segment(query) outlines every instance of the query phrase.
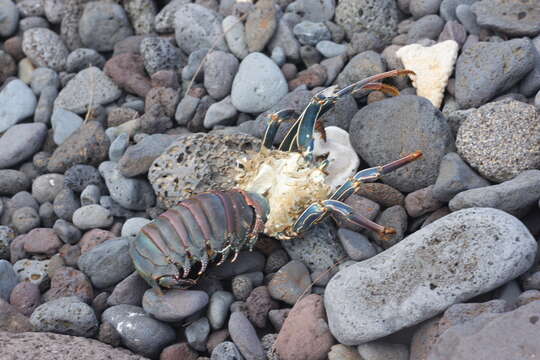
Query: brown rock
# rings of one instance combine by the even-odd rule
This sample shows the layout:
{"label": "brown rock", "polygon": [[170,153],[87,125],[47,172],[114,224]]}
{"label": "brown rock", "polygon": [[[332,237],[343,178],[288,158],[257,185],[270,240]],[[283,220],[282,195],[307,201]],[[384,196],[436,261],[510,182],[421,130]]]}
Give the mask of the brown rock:
{"label": "brown rock", "polygon": [[326,322],[326,317],[322,297],[316,294],[312,294],[302,299],[293,307],[283,325],[275,344],[275,348],[278,355],[281,360],[325,360],[334,341]]}
{"label": "brown rock", "polygon": [[4,50],[8,53],[17,61],[18,61],[22,60],[25,56],[24,52],[22,50],[22,37],[20,36],[15,36],[8,39],[4,42]]}
{"label": "brown rock", "polygon": [[141,132],[149,134],[153,134],[164,133],[169,129],[173,127],[173,123],[170,117],[166,113],[166,109],[164,105],[158,104],[154,104],[138,119]]}
{"label": "brown rock", "polygon": [[101,124],[95,121],[90,121],[85,123],[54,151],[48,163],[47,168],[50,172],[63,173],[72,166],[76,164],[88,164],[96,167],[108,158],[108,151],[110,143]]}
{"label": "brown rock", "polygon": [[84,273],[69,267],[63,267],[56,270],[51,280],[51,287],[43,296],[43,301],[45,302],[68,296],[77,296],[83,301],[89,304],[94,297],[94,292],[91,283]]}
{"label": "brown rock", "polygon": [[[360,196],[356,194],[352,194],[349,198],[346,199],[345,203],[352,207],[355,213],[364,216],[370,220],[374,220],[380,212],[380,205],[376,202],[366,197]],[[353,231],[360,232],[364,231],[364,228],[358,225],[351,223],[346,223],[342,226]]]}
{"label": "brown rock", "polygon": [[63,244],[56,234],[53,229],[45,228],[39,228],[31,230],[26,236],[24,243],[24,248],[25,252],[33,254],[42,254],[51,255],[55,254],[58,250]]}
{"label": "brown rock", "polygon": [[40,293],[39,288],[36,284],[26,281],[17,284],[13,289],[10,296],[10,303],[22,314],[26,316],[30,316],[35,308],[40,304],[40,300],[41,296]]}
{"label": "brown rock", "polygon": [[119,283],[115,287],[111,294],[107,300],[107,304],[111,306],[123,304],[133,305],[137,306],[141,306],[143,296],[145,292],[150,286],[139,276],[137,272],[134,272]]}
{"label": "brown rock", "polygon": [[245,27],[246,41],[250,52],[258,52],[263,50],[268,42],[272,37],[277,27],[276,11],[275,2],[272,0],[260,0],[256,3],[254,11],[250,12],[247,18]]}
{"label": "brown rock", "polygon": [[299,86],[306,85],[309,90],[315,87],[324,85],[327,79],[326,69],[322,65],[316,64],[311,66],[307,69],[297,74],[296,78],[288,82],[290,92]]}
{"label": "brown rock", "polygon": [[139,117],[139,113],[135,110],[130,108],[124,107],[113,108],[108,114],[107,117],[107,127],[115,127],[120,125],[128,121],[133,120]]}
{"label": "brown rock", "polygon": [[214,331],[214,332],[210,334],[207,340],[207,349],[210,354],[211,354],[216,346],[225,341],[229,338],[229,334],[228,329],[222,329],[220,330]]}
{"label": "brown rock", "polygon": [[428,187],[420,189],[408,194],[405,198],[405,207],[409,216],[414,217],[418,217],[420,216],[436,210],[443,206],[443,203],[437,200],[433,196],[433,185],[428,186]]}
{"label": "brown rock", "polygon": [[98,229],[92,229],[84,234],[78,244],[80,245],[81,249],[81,255],[89,251],[96,246],[108,240],[114,239],[116,236],[111,232],[106,230]]}
{"label": "brown rock", "polygon": [[106,74],[120,87],[126,91],[137,95],[144,98],[151,88],[151,81],[146,75],[144,67],[144,59],[139,55],[131,53],[123,53],[125,54],[116,55],[106,62],[104,69]]}
{"label": "brown rock", "polygon": [[5,350],[5,345],[2,341],[2,335],[4,331],[15,333],[19,333],[23,332],[32,331],[33,328],[28,318],[19,312],[16,307],[11,305],[0,297],[0,342],[2,345],[2,352],[7,353]]}
{"label": "brown rock", "polygon": [[4,83],[4,82],[8,77],[13,76],[17,73],[17,67],[15,61],[12,57],[11,55],[6,52],[0,50],[0,85]]}
{"label": "brown rock", "polygon": [[257,327],[262,328],[266,327],[268,312],[273,309],[278,309],[278,303],[271,298],[266,286],[261,286],[254,289],[250,294],[246,300],[248,315],[249,320]]}
{"label": "brown rock", "polygon": [[26,234],[24,235],[20,235],[15,238],[10,244],[10,262],[13,264],[19,260],[23,259],[27,257],[27,254],[25,250],[24,251],[24,246],[26,238]]}
{"label": "brown rock", "polygon": [[380,183],[365,183],[357,190],[355,194],[365,197],[371,200],[376,202],[384,207],[390,207],[396,205],[404,205],[404,195],[396,189],[386,184]]}
{"label": "brown rock", "polygon": [[115,328],[115,327],[108,322],[103,322],[100,326],[98,334],[98,340],[106,344],[116,347],[120,346],[122,340],[121,336]]}
{"label": "brown rock", "polygon": [[311,280],[309,272],[306,266],[301,262],[296,260],[292,260],[280,269],[273,277],[268,286],[269,293],[274,299],[283,301],[292,305],[296,303],[300,297],[311,292]]}
{"label": "brown rock", "polygon": [[178,76],[176,72],[172,70],[161,70],[156,72],[151,75],[151,84],[153,88],[163,87],[166,88],[171,88],[177,90],[181,87],[178,81]]}
{"label": "brown rock", "polygon": [[174,344],[164,348],[160,355],[160,360],[197,360],[198,356],[197,352],[191,349],[187,343],[177,343],[179,344]]}
{"label": "brown rock", "polygon": [[178,91],[172,88],[158,87],[156,88],[152,88],[147,94],[145,98],[145,112],[148,112],[152,106],[158,104],[163,106],[165,111],[165,115],[169,117],[173,117],[175,115],[176,107],[179,101],[180,96]]}
{"label": "brown rock", "polygon": [[0,332],[0,342],[2,345],[2,353],[11,355],[9,360],[25,360],[29,359],[50,360],[68,359],[73,360],[147,360],[146,358],[132,353],[125,349],[115,349],[110,346],[95,340],[87,338],[56,334],[47,332],[27,332],[20,334],[12,334],[8,332]]}
{"label": "brown rock", "polygon": [[59,249],[59,253],[66,265],[73,267],[77,266],[77,262],[81,254],[80,246],[78,244],[74,245],[69,244],[65,244]]}

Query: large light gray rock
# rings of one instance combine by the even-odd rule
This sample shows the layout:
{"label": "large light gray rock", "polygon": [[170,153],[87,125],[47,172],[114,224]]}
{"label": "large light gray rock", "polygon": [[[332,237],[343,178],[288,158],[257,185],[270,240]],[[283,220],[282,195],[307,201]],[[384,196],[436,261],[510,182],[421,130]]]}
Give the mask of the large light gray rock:
{"label": "large light gray rock", "polygon": [[518,219],[500,210],[485,208],[472,208],[453,213],[438,220],[411,235],[389,249],[370,259],[350,266],[342,270],[329,281],[325,293],[325,304],[332,333],[340,343],[351,345],[363,343],[377,339],[430,318],[455,303],[464,301],[498,287],[526,271],[534,261],[537,245],[535,240],[527,229]]}
{"label": "large light gray rock", "polygon": [[223,18],[220,14],[206,7],[196,4],[188,4],[180,6],[176,12],[174,24],[175,28],[175,35],[176,41],[179,46],[184,52],[189,54],[196,50],[204,48],[213,48],[219,50],[227,51],[227,47],[224,37],[221,23]]}
{"label": "large light gray rock", "polygon": [[244,58],[233,81],[231,96],[232,96],[232,103],[239,111],[251,113],[257,113],[265,111],[278,102],[288,91],[288,85],[280,69],[272,60],[262,53],[255,52]]}
{"label": "large light gray rock", "polygon": [[[0,138],[0,169],[8,168],[34,155],[41,147],[47,136],[47,128],[45,124],[39,123],[32,123],[28,124],[20,124],[10,127]],[[0,118],[2,115],[0,110]]]}
{"label": "large light gray rock", "polygon": [[0,133],[5,132],[8,128],[30,116],[34,113],[37,103],[36,97],[31,89],[22,81],[18,79],[9,82],[0,92]]}

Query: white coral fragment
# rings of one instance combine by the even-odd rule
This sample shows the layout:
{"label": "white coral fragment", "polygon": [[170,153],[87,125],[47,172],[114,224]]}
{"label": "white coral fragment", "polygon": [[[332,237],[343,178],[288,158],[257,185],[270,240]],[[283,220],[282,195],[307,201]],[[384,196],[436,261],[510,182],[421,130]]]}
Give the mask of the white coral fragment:
{"label": "white coral fragment", "polygon": [[413,44],[405,46],[399,49],[396,54],[401,60],[405,68],[414,71],[417,75],[409,75],[417,92],[417,96],[422,96],[430,100],[435,107],[440,108],[444,96],[444,92],[450,76],[452,74],[454,65],[456,61],[459,47],[456,41],[452,40],[448,40],[429,47],[425,47],[417,44]]}

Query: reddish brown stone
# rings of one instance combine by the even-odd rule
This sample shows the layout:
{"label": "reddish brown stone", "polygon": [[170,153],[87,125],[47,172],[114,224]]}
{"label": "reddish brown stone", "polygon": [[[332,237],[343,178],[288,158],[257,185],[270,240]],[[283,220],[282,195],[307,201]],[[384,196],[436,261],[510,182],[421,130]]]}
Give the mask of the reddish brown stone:
{"label": "reddish brown stone", "polygon": [[10,244],[10,262],[14,264],[16,262],[27,257],[27,253],[24,249],[25,240],[27,235],[26,234],[24,235],[20,235],[15,238]]}
{"label": "reddish brown stone", "polygon": [[211,354],[216,346],[225,341],[229,338],[229,333],[228,329],[221,329],[210,334],[207,341],[207,349],[210,354]]}
{"label": "reddish brown stone", "polygon": [[165,115],[172,118],[175,114],[176,109],[180,96],[178,91],[172,88],[158,87],[156,88],[152,88],[147,94],[145,100],[145,113],[149,111],[152,107],[154,105],[158,104],[163,106],[165,111]]}
{"label": "reddish brown stone", "polygon": [[331,334],[328,327],[323,303],[323,299],[320,295],[312,294],[298,301],[289,314],[285,321],[276,341],[275,346],[278,355],[281,360],[324,360],[334,343],[334,339]]}
{"label": "reddish brown stone", "polygon": [[74,245],[69,244],[65,244],[59,249],[59,253],[66,265],[74,267],[77,266],[77,262],[81,254],[80,246],[78,244]]}
{"label": "reddish brown stone", "polygon": [[298,86],[305,85],[310,89],[315,87],[324,85],[326,81],[327,77],[326,69],[322,65],[316,64],[311,66],[307,69],[298,73],[295,79],[289,81],[289,90],[291,91],[298,87]]}
{"label": "reddish brown stone", "polygon": [[171,88],[176,90],[179,89],[180,85],[178,81],[178,77],[176,72],[172,70],[160,70],[151,75],[151,81],[152,87],[156,88],[158,87]]}
{"label": "reddish brown stone", "polygon": [[[19,312],[15,306],[11,305],[7,302],[0,297],[0,335],[3,331],[16,333],[32,331],[33,328],[28,318]],[[2,342],[2,349],[4,349],[4,345]]]}
{"label": "reddish brown stone", "polygon": [[96,246],[108,240],[113,239],[116,237],[112,232],[106,230],[98,229],[92,229],[84,234],[78,244],[80,245],[81,251],[81,255],[89,251]]}
{"label": "reddish brown stone", "polygon": [[174,344],[167,347],[161,352],[159,360],[180,360],[178,359],[187,360],[197,360],[198,355],[195,351],[191,349],[187,343],[177,343],[179,344]]}
{"label": "reddish brown stone", "polygon": [[22,49],[22,37],[18,36],[15,36],[8,39],[4,42],[4,50],[9,54],[17,61],[22,60],[25,56],[25,55]]}
{"label": "reddish brown stone", "polygon": [[107,117],[107,127],[115,127],[120,125],[128,121],[133,120],[139,117],[139,113],[135,110],[130,108],[124,107],[113,108],[108,114]]}
{"label": "reddish brown stone", "polygon": [[42,254],[51,255],[55,254],[58,250],[63,244],[56,234],[53,229],[45,228],[39,228],[31,230],[26,236],[24,243],[24,250],[29,253],[34,254]]}
{"label": "reddish brown stone", "polygon": [[246,41],[250,52],[258,52],[263,50],[268,42],[272,37],[277,27],[277,21],[275,4],[274,0],[260,0],[256,3],[254,11],[250,12],[246,20],[245,30],[246,36]]}
{"label": "reddish brown stone", "polygon": [[120,87],[126,91],[137,95],[144,98],[151,88],[151,83],[145,72],[143,58],[139,55],[131,53],[125,53],[123,54],[117,55],[108,60],[104,68],[106,74]]}
{"label": "reddish brown stone", "polygon": [[86,303],[90,303],[95,295],[91,284],[86,275],[79,271],[69,267],[64,267],[56,270],[51,280],[51,288],[44,294],[43,299],[44,302],[68,296],[76,296]]}
{"label": "reddish brown stone", "polygon": [[257,327],[262,328],[266,327],[268,312],[273,309],[278,309],[278,303],[271,298],[266,286],[261,286],[254,289],[246,300],[248,315],[249,320]]}
{"label": "reddish brown stone", "polygon": [[365,197],[371,200],[376,202],[384,207],[390,207],[396,205],[404,205],[404,195],[396,189],[386,184],[380,183],[364,183],[356,192],[357,195]]}
{"label": "reddish brown stone", "polygon": [[10,303],[22,314],[26,316],[30,316],[35,308],[40,304],[40,299],[41,297],[38,285],[27,281],[25,281],[17,284],[13,289],[10,296]]}

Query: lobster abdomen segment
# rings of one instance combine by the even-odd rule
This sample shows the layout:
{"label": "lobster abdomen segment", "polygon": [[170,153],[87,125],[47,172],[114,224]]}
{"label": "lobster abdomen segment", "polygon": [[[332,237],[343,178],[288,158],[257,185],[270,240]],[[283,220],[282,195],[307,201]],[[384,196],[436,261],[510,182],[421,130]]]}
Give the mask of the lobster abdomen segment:
{"label": "lobster abdomen segment", "polygon": [[238,253],[257,233],[256,223],[266,220],[268,206],[265,199],[256,194],[234,189],[229,191],[203,193],[181,202],[176,206],[166,211],[153,221],[142,228],[138,236],[131,242],[130,253],[136,268],[140,275],[154,288],[184,288],[194,284],[209,262],[225,259],[229,253]]}

